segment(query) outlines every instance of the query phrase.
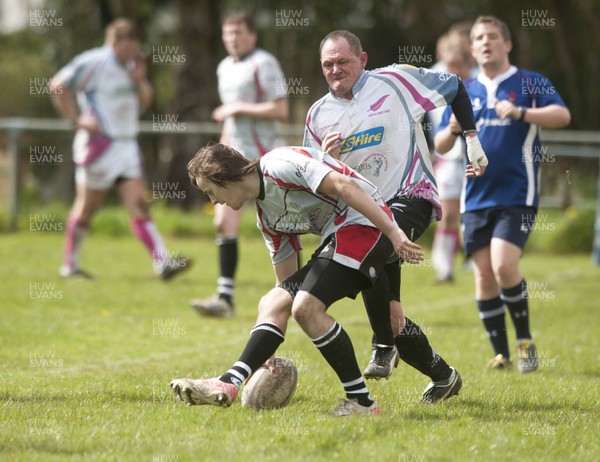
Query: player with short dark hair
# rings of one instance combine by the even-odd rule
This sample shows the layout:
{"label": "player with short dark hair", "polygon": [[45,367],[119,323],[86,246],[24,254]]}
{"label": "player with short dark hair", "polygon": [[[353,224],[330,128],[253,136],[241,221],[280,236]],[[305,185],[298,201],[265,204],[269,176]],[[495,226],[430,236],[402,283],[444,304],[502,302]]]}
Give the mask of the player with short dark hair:
{"label": "player with short dark hair", "polygon": [[[274,148],[285,144],[280,123],[286,120],[288,115],[288,102],[283,73],[279,63],[273,55],[264,50],[256,48],[257,32],[253,18],[245,11],[234,11],[227,14],[222,22],[222,39],[228,54],[220,63],[217,69],[218,89],[222,104],[213,110],[212,118],[218,122],[224,122],[220,142],[231,146],[250,160],[257,159]],[[242,213],[242,209],[235,211],[223,204],[215,204],[214,224],[217,234],[216,242],[219,256],[219,275],[217,281],[216,295],[205,299],[193,299],[191,305],[201,316],[228,317],[234,315],[235,303],[235,275],[238,262],[238,232]]]}
{"label": "player with short dark hair", "polygon": [[[479,16],[471,29],[471,51],[480,68],[479,76],[464,83],[471,100],[481,142],[491,162],[484,178],[468,178],[462,205],[462,219],[465,250],[473,259],[476,291],[475,295],[480,316],[496,354],[487,364],[489,369],[507,369],[511,367],[505,320],[505,312],[507,307],[516,330],[518,369],[522,372],[532,372],[538,368],[537,351],[530,332],[527,284],[519,268],[519,262],[536,217],[539,196],[540,166],[543,160],[538,128],[562,128],[570,123],[570,113],[553,84],[541,74],[511,66],[509,59],[512,44],[506,23],[493,16]],[[450,115],[446,113],[435,139],[435,149],[443,154],[454,144],[456,138],[448,123]]]}
{"label": "player with short dark hair", "polygon": [[[290,147],[276,149],[257,160],[249,161],[231,147],[216,143],[201,149],[189,163],[188,169],[192,182],[209,196],[213,203],[223,203],[238,211],[246,201],[255,200],[257,212],[257,224],[269,249],[278,285],[260,300],[257,322],[244,351],[232,368],[218,378],[201,380],[179,379],[172,381],[171,387],[178,398],[190,404],[207,404],[228,406],[236,399],[240,385],[259,367],[271,357],[284,339],[289,317],[293,316],[339,377],[346,393],[346,399],[334,409],[333,415],[380,414],[380,407],[372,399],[361,375],[350,339],[344,330],[327,312],[329,306],[343,297],[355,297],[361,290],[372,285],[389,259],[396,260],[400,254],[406,261],[415,263],[423,259],[420,247],[410,241],[397,225],[376,187],[359,174],[325,153],[310,148]],[[296,252],[301,248],[299,236],[308,233],[322,235],[320,245],[306,265],[298,270]]]}

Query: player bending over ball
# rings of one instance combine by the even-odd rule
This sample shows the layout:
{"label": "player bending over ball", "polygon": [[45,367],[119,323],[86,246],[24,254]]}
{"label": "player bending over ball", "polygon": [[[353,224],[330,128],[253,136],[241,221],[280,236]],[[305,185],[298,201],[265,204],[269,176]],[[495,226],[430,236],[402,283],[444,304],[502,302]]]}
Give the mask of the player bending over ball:
{"label": "player bending over ball", "polygon": [[[220,377],[204,380],[178,379],[171,382],[171,388],[178,398],[190,404],[210,404],[227,407],[236,399],[240,386],[252,373],[272,356],[283,341],[289,318],[293,316],[339,377],[347,396],[331,415],[380,414],[380,407],[371,397],[361,374],[350,338],[344,330],[327,312],[330,305],[344,297],[354,298],[362,289],[371,287],[387,261],[401,258],[410,263],[417,263],[424,258],[420,247],[410,241],[396,223],[377,189],[366,179],[324,152],[309,148],[293,147],[279,148],[252,162],[232,148],[222,144],[214,144],[201,149],[187,166],[192,183],[208,195],[212,203],[226,204],[234,210],[241,208],[247,200],[255,200],[257,212],[257,224],[270,251],[277,285],[259,301],[257,322],[238,361]],[[308,233],[322,235],[320,245],[305,266],[298,270],[296,252],[301,248],[299,235]]]}

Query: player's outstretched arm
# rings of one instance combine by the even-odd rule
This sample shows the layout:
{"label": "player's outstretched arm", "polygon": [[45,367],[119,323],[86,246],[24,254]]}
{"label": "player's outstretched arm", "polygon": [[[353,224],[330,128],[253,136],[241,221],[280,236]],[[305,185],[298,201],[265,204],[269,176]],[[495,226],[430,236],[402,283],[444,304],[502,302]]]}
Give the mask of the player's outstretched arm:
{"label": "player's outstretched arm", "polygon": [[417,263],[423,260],[423,253],[420,246],[410,241],[403,231],[398,227],[395,221],[388,216],[369,194],[362,189],[352,180],[348,177],[336,172],[330,172],[322,181],[318,189],[318,192],[341,198],[347,204],[363,215],[368,219],[383,233],[389,238],[392,243],[397,254],[408,263]]}

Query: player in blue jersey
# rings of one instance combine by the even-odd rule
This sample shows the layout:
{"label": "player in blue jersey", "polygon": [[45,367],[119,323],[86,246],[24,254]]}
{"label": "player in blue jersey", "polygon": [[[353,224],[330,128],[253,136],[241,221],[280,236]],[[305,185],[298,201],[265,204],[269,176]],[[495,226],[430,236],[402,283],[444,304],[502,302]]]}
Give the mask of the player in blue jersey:
{"label": "player in blue jersey", "polygon": [[[512,44],[509,31],[505,23],[493,16],[481,16],[475,22],[471,31],[471,51],[480,68],[479,76],[464,83],[472,103],[479,137],[490,162],[484,178],[468,178],[461,206],[465,250],[473,259],[476,290],[475,294],[480,315],[493,347],[495,355],[487,364],[490,369],[506,369],[511,367],[505,322],[505,309],[509,311],[516,330],[518,370],[522,372],[535,371],[538,366],[537,354],[530,330],[527,285],[519,268],[519,261],[537,213],[542,151],[539,138],[539,128],[562,128],[570,123],[570,114],[559,94],[548,78],[538,73],[517,68],[508,62]],[[447,111],[435,137],[435,149],[442,154],[453,146],[457,135],[453,133],[448,123],[450,115]]]}
{"label": "player in blue jersey", "polygon": [[[233,147],[250,160],[256,159],[273,149],[285,144],[280,122],[286,120],[288,115],[288,103],[283,73],[277,59],[265,50],[256,48],[257,32],[253,19],[248,13],[235,11],[228,14],[224,19],[222,25],[222,40],[229,55],[220,62],[217,70],[219,93],[222,104],[213,111],[212,116],[215,121],[224,123],[220,142]],[[192,299],[192,306],[200,314],[205,316],[228,317],[234,314],[235,273],[238,261],[238,241],[237,236],[243,210],[235,211],[223,204],[215,204],[214,225],[217,232],[216,242],[219,252],[219,274],[215,296],[204,299]]]}
{"label": "player in blue jersey", "polygon": [[[344,297],[354,298],[364,288],[371,287],[389,260],[397,260],[399,255],[409,262],[418,263],[423,257],[420,247],[412,242],[397,225],[377,188],[364,177],[325,153],[311,148],[293,147],[279,148],[258,159],[251,161],[223,143],[202,148],[188,164],[188,172],[193,183],[207,194],[213,203],[227,204],[238,211],[246,201],[255,201],[257,213],[257,224],[269,249],[277,283],[260,301],[257,322],[238,361],[220,377],[209,379],[177,379],[171,382],[172,390],[178,398],[190,404],[229,406],[236,399],[240,385],[259,367],[272,356],[284,339],[288,321],[292,315],[337,374],[345,390],[346,398],[333,411],[334,417],[358,414],[381,414],[380,406],[371,399],[360,371],[349,336],[326,310],[336,301]],[[299,235],[309,233],[322,236],[319,247],[308,262],[298,271],[296,253],[300,248]]]}

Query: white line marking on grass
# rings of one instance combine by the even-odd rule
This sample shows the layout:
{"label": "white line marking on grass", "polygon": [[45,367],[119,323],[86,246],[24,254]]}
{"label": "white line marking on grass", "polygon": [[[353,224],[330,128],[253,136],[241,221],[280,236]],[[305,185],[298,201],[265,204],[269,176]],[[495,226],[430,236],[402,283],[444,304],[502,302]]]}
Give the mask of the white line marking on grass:
{"label": "white line marking on grass", "polygon": [[243,337],[239,336],[228,341],[216,343],[209,346],[203,345],[196,350],[188,350],[165,354],[156,354],[140,358],[131,358],[115,361],[108,360],[98,363],[80,364],[66,368],[61,368],[49,369],[46,371],[55,374],[59,374],[75,372],[80,372],[85,370],[118,368],[124,366],[136,365],[159,360],[164,360],[186,355],[187,356],[197,353],[202,353],[212,349],[217,349],[233,346],[243,341]]}

